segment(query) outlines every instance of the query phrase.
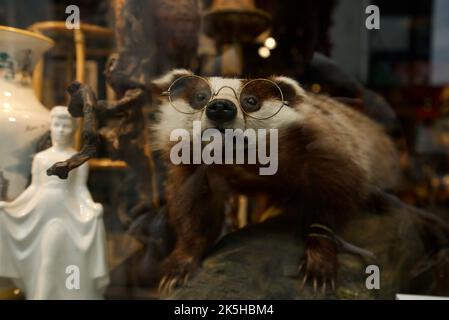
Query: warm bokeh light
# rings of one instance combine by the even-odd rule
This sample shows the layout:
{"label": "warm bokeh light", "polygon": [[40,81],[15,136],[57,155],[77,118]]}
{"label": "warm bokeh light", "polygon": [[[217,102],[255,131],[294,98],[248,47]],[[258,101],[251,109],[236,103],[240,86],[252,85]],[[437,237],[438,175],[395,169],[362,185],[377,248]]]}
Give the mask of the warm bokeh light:
{"label": "warm bokeh light", "polygon": [[268,37],[265,41],[264,43],[265,47],[266,47],[271,50],[275,49],[277,44],[275,39],[272,37]]}
{"label": "warm bokeh light", "polygon": [[270,55],[270,51],[267,47],[263,46],[259,48],[258,52],[259,56],[261,56],[263,58],[268,58]]}

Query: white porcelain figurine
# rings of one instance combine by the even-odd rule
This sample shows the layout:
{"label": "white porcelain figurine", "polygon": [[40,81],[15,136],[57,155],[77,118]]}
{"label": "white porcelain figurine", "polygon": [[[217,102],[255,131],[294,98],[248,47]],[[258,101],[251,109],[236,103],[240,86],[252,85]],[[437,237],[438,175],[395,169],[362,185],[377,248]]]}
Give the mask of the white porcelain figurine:
{"label": "white porcelain figurine", "polygon": [[32,181],[30,186],[12,202],[0,202],[0,277],[9,278],[23,291],[27,299],[101,299],[109,280],[106,256],[105,230],[102,217],[103,209],[101,204],[94,202],[86,185],[88,170],[87,163],[70,172],[68,179],[64,180],[54,176],[47,176],[46,171],[53,163],[67,159],[76,152],[72,147],[75,124],[66,107],[56,106],[51,111],[51,129],[52,147],[35,155],[32,166]]}

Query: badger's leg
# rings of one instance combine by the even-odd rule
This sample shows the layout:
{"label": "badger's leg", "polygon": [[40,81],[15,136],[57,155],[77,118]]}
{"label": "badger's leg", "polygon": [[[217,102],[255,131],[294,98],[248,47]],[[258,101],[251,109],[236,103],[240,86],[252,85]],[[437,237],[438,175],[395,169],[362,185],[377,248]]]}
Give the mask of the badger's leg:
{"label": "badger's leg", "polygon": [[311,284],[315,293],[319,291],[324,294],[329,290],[334,291],[338,265],[337,255],[339,248],[339,243],[337,235],[342,229],[350,218],[356,213],[366,196],[366,188],[363,175],[360,169],[350,158],[341,156],[339,154],[310,147],[302,165],[297,173],[297,189],[301,198],[299,206],[300,215],[304,217],[301,228],[305,237],[305,249],[303,258],[299,266],[299,270],[302,275],[301,287],[307,283]]}
{"label": "badger's leg", "polygon": [[[358,190],[353,193],[346,193],[350,190],[331,190],[327,192],[322,189],[318,190],[314,189],[318,196],[312,196],[306,201],[312,201],[300,211],[308,217],[302,227],[305,240],[305,246],[303,258],[299,266],[299,271],[303,276],[300,285],[302,289],[306,283],[312,284],[315,295],[318,291],[324,295],[328,291],[334,292],[337,273],[339,266],[337,255],[341,246],[338,235],[350,217],[356,213],[357,206]],[[349,199],[352,195],[354,199]]]}
{"label": "badger's leg", "polygon": [[176,241],[175,248],[164,262],[162,268],[164,275],[160,283],[159,288],[162,294],[169,294],[173,288],[183,284],[199,265],[204,254],[215,242],[220,234],[224,215],[225,192],[222,191],[223,185],[212,176],[206,166],[200,166],[193,170],[184,168],[172,168],[167,191],[167,199],[168,219],[176,234]]}

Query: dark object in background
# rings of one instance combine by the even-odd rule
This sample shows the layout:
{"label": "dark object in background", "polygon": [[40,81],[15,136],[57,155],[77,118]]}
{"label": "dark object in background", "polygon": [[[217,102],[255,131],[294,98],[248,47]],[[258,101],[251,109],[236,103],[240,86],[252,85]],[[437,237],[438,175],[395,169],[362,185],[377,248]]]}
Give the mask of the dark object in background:
{"label": "dark object in background", "polygon": [[[197,36],[199,28],[199,0],[119,0],[114,4],[117,51],[109,60],[105,71],[108,84],[113,88],[119,98],[118,102],[102,102],[111,105],[115,103],[122,106],[113,110],[109,110],[101,116],[119,117],[120,123],[118,127],[108,127],[101,131],[111,138],[116,150],[116,157],[126,161],[136,176],[138,197],[138,201],[131,209],[129,214],[132,219],[159,207],[164,201],[163,193],[164,169],[158,159],[158,155],[152,152],[150,147],[151,139],[148,127],[153,120],[154,109],[152,103],[150,88],[150,80],[169,69],[176,68],[194,68],[196,64]],[[133,94],[140,91],[138,95]],[[125,100],[126,104],[120,102]]]}
{"label": "dark object in background", "polygon": [[305,73],[302,78],[310,86],[315,83],[319,83],[322,88],[323,93],[327,94],[339,101],[357,109],[385,127],[390,133],[398,129],[399,125],[398,120],[393,109],[383,97],[371,90],[367,88],[355,78],[340,68],[334,61],[320,53],[315,53],[310,63],[306,68]]}
{"label": "dark object in background", "polygon": [[209,8],[203,12],[202,25],[203,32],[214,39],[218,44],[231,43],[237,43],[252,42],[258,35],[267,30],[271,23],[271,15],[267,12],[256,8],[254,0],[233,1],[225,0],[214,0]]}
{"label": "dark object in background", "polygon": [[[159,209],[153,209],[146,213],[142,214],[133,221],[127,232],[128,235],[134,238],[142,244],[142,248],[125,261],[115,270],[111,274],[111,285],[125,286],[129,288],[135,288],[156,287],[160,279],[162,273],[159,262],[163,260],[168,254],[172,248],[174,241],[174,236],[172,231],[166,222],[166,210],[164,206]],[[128,276],[123,277],[124,274]]]}
{"label": "dark object in background", "polygon": [[70,95],[70,100],[68,105],[68,109],[72,117],[76,118],[80,117],[84,117],[82,132],[83,145],[81,150],[70,158],[65,161],[55,163],[51,167],[47,169],[47,176],[55,175],[62,179],[67,179],[69,172],[74,169],[80,166],[88,160],[94,157],[96,153],[97,147],[99,141],[97,123],[97,118],[94,116],[96,111],[97,99],[93,91],[90,87],[75,81],[71,84],[67,90]]}
{"label": "dark object in background", "polygon": [[199,0],[120,0],[115,3],[114,9],[115,13],[115,24],[117,47],[117,53],[116,64],[110,76],[110,82],[113,87],[124,89],[139,86],[147,86],[153,78],[173,68],[194,68],[196,64],[197,37],[200,26]]}

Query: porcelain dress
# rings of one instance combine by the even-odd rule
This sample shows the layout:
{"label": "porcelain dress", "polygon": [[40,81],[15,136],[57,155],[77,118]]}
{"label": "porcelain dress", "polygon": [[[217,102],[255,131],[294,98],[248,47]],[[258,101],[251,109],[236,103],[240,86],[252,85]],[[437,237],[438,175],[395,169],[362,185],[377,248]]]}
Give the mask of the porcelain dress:
{"label": "porcelain dress", "polygon": [[66,159],[76,152],[72,148],[56,152],[52,147],[35,155],[32,167],[32,183],[18,198],[11,202],[3,204],[0,210],[0,277],[10,278],[24,292],[27,299],[101,299],[108,281],[108,271],[106,257],[105,231],[102,217],[103,207],[93,201],[86,185],[88,170],[87,164],[71,171],[68,179],[64,180],[54,176],[47,176],[46,171],[53,163]]}

